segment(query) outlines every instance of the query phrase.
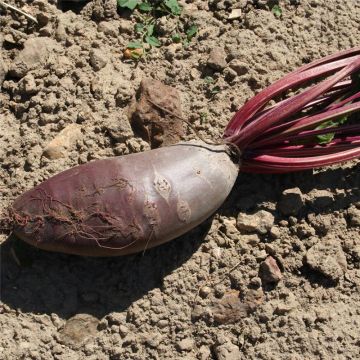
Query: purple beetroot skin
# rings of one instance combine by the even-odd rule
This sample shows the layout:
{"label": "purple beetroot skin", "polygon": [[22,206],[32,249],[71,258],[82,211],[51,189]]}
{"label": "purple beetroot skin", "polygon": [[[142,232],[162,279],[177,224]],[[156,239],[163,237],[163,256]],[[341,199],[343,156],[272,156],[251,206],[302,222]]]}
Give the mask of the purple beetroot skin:
{"label": "purple beetroot skin", "polygon": [[45,181],[16,199],[11,211],[15,224],[14,233],[23,240],[42,249],[89,256],[110,256],[134,253],[166,242],[183,234],[209,217],[223,202],[232,188],[238,173],[238,166],[231,160],[227,146],[213,146],[198,142],[188,142],[146,152],[96,161],[69,169]]}

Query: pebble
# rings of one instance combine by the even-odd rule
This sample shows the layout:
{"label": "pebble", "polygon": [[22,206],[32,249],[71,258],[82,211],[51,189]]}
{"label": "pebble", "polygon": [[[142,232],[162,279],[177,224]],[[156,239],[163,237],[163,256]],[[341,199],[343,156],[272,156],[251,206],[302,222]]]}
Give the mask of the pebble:
{"label": "pebble", "polygon": [[203,298],[204,298],[208,297],[211,292],[212,291],[210,287],[206,286],[205,286],[201,288],[199,292],[199,295]]}
{"label": "pebble", "polygon": [[271,238],[276,239],[278,239],[279,238],[281,234],[280,230],[277,226],[273,226],[270,230],[270,234]]}
{"label": "pebble", "polygon": [[217,47],[212,49],[210,53],[207,61],[207,65],[211,68],[216,71],[220,71],[224,69],[227,65],[227,63],[225,57],[225,52],[223,48]]}
{"label": "pebble", "polygon": [[78,124],[70,124],[65,128],[52,140],[48,144],[43,151],[43,155],[52,160],[58,159],[66,156],[68,150],[75,145],[76,141],[77,141],[82,137],[81,128]]}
{"label": "pebble", "polygon": [[237,220],[237,226],[240,231],[249,232],[256,232],[260,234],[266,234],[272,227],[274,223],[274,217],[271,213],[264,210],[260,210],[254,214],[250,215],[242,213],[239,214]]}
{"label": "pebble", "polygon": [[100,70],[106,66],[108,60],[104,54],[105,53],[103,50],[99,49],[93,49],[92,51],[91,49],[89,56],[90,56],[89,60],[91,65],[95,71],[99,71]]}
{"label": "pebble", "polygon": [[271,284],[279,282],[282,278],[282,274],[275,259],[271,256],[268,256],[260,265],[259,275],[262,281],[262,283],[267,284]]}
{"label": "pebble", "polygon": [[257,261],[263,260],[267,258],[267,254],[265,250],[258,250],[260,251],[256,251],[255,250],[254,255]]}
{"label": "pebble", "polygon": [[231,343],[228,342],[215,348],[215,352],[217,360],[238,360],[242,358],[242,355],[239,349],[239,347]]}
{"label": "pebble", "polygon": [[344,274],[347,268],[346,257],[338,240],[330,238],[318,243],[312,247],[308,250],[305,259],[307,264],[314,270],[319,272],[333,281],[337,283]]}
{"label": "pebble", "polygon": [[99,320],[93,316],[88,314],[78,314],[67,320],[64,327],[60,332],[60,342],[68,346],[81,345],[87,340],[95,336],[97,332],[97,328]]}
{"label": "pebble", "polygon": [[37,14],[37,18],[38,24],[42,27],[46,26],[49,22],[50,18],[48,14],[44,12],[40,12],[42,13]]}
{"label": "pebble", "polygon": [[240,9],[232,9],[231,13],[229,15],[228,19],[231,20],[237,19],[241,17],[242,15],[242,10]]}
{"label": "pebble", "polygon": [[186,338],[182,340],[178,342],[177,342],[176,346],[177,350],[182,351],[190,351],[194,348],[195,344],[194,340],[190,338]]}
{"label": "pebble", "polygon": [[291,188],[293,189],[288,189],[283,192],[279,201],[278,206],[279,209],[282,214],[287,216],[290,215],[297,215],[303,207],[305,203],[303,195],[300,189],[298,188]]}

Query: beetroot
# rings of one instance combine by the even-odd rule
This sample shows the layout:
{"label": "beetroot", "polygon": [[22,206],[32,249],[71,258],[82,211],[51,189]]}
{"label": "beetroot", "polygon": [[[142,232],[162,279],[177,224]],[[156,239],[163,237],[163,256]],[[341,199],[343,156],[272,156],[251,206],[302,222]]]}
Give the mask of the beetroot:
{"label": "beetroot", "polygon": [[[304,66],[276,82],[247,102],[235,115],[225,130],[223,145],[209,145],[199,142],[180,143],[176,145],[122,157],[95,161],[66,171],[44,182],[18,198],[10,211],[15,234],[24,240],[43,249],[85,255],[120,255],[132,253],[161,244],[183,234],[203,221],[219,207],[228,195],[236,179],[239,168],[238,163],[232,161],[233,149],[238,149],[237,155],[241,155],[241,170],[266,173],[278,173],[303,170],[358,158],[360,154],[360,125],[357,113],[360,109],[360,46],[319,60]],[[286,97],[288,90],[296,91],[294,95]],[[271,100],[277,100],[276,105],[268,106]],[[300,86],[308,86],[300,92]]]}
{"label": "beetroot", "polygon": [[238,173],[238,166],[230,159],[227,146],[211,146],[198,142],[189,142],[136,154],[91,162],[65,171],[40,184],[17,199],[12,207],[12,215],[15,220],[14,233],[27,242],[43,249],[85,255],[107,256],[129,254],[155,246],[179,236],[196,226],[210,216],[222,203],[230,192]]}

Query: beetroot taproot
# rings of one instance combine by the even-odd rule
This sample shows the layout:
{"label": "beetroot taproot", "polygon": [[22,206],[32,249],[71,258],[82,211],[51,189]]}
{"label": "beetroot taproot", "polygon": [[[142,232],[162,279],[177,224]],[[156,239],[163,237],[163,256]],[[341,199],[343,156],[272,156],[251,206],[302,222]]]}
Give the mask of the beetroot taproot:
{"label": "beetroot taproot", "polygon": [[163,243],[183,234],[209,217],[222,203],[230,192],[238,173],[238,165],[232,161],[228,154],[227,146],[213,146],[198,142],[189,142],[136,154],[95,161],[69,169],[51,178],[25,193],[14,202],[12,209],[12,215],[16,222],[14,229],[16,235],[27,242],[42,249],[76,254],[101,256],[122,255],[137,252]]}

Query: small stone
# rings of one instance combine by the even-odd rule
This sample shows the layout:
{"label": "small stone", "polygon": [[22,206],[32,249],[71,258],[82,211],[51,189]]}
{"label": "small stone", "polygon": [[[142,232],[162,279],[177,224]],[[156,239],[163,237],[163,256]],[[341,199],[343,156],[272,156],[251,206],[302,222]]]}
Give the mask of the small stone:
{"label": "small stone", "polygon": [[169,325],[169,321],[165,319],[160,319],[162,320],[159,320],[157,324],[158,328],[162,329],[168,326]]}
{"label": "small stone", "polygon": [[309,195],[311,199],[311,203],[315,208],[320,210],[328,207],[333,203],[334,199],[333,193],[327,190],[318,190],[316,189],[309,193]]}
{"label": "small stone", "polygon": [[212,291],[210,287],[206,286],[205,286],[201,288],[199,292],[199,295],[203,298],[204,298],[208,297],[211,292]]}
{"label": "small stone", "polygon": [[228,19],[231,20],[237,19],[241,17],[242,15],[242,10],[240,9],[232,9],[231,13],[229,15]]}
{"label": "small stone", "polygon": [[254,214],[249,215],[242,213],[239,214],[237,220],[237,226],[240,231],[249,232],[256,232],[260,234],[266,234],[270,230],[274,223],[274,217],[271,213],[261,210]]}
{"label": "small stone", "polygon": [[50,18],[48,14],[42,12],[37,14],[37,18],[38,24],[42,27],[46,26],[49,22]]}
{"label": "small stone", "polygon": [[4,44],[5,43],[14,45],[12,44],[16,44],[16,39],[15,41],[14,37],[11,33],[9,33],[7,34],[3,37]]}
{"label": "small stone", "polygon": [[254,252],[254,255],[257,261],[263,260],[267,258],[267,254],[265,250],[261,250]]}
{"label": "small stone", "polygon": [[225,58],[226,57],[224,49],[216,47],[217,48],[212,49],[210,53],[207,61],[207,65],[213,69],[213,70],[220,71],[224,69],[227,65]]}
{"label": "small stone", "polygon": [[281,234],[280,230],[277,226],[273,226],[270,230],[270,235],[273,239],[277,239],[279,238]]}
{"label": "small stone", "polygon": [[48,144],[43,151],[43,155],[52,160],[58,159],[66,156],[68,150],[75,145],[76,141],[77,141],[81,138],[82,134],[80,126],[76,124],[70,124],[65,128],[52,140]]}
{"label": "small stone", "polygon": [[219,346],[215,347],[215,352],[217,360],[238,360],[242,358],[242,355],[238,347],[239,346],[237,346],[233,344],[228,342],[224,344]]}
{"label": "small stone", "polygon": [[93,68],[95,71],[99,71],[100,70],[106,66],[108,60],[104,54],[105,53],[103,50],[99,49],[94,49],[90,51],[90,63]]}
{"label": "small stone", "polygon": [[351,207],[348,211],[349,221],[350,225],[355,227],[356,226],[360,226],[360,209],[354,208],[356,207]]}
{"label": "small stone", "polygon": [[186,338],[182,340],[178,342],[177,342],[176,346],[177,350],[182,351],[190,351],[194,348],[195,344],[194,340],[190,338]]}
{"label": "small stone", "polygon": [[271,256],[268,256],[265,261],[264,261],[260,264],[259,275],[262,280],[263,284],[271,284],[279,282],[282,278],[282,274],[275,259]]}
{"label": "small stone", "polygon": [[330,238],[318,243],[309,249],[306,255],[305,259],[307,264],[314,270],[319,272],[333,281],[337,283],[344,274],[347,268],[346,257],[339,242],[334,239]]}
{"label": "small stone", "polygon": [[99,321],[97,318],[88,314],[78,314],[67,320],[63,328],[60,332],[60,341],[64,344],[70,346],[79,346],[83,344],[88,340],[96,335]]}
{"label": "small stone", "polygon": [[282,214],[287,215],[285,216],[292,215],[296,216],[303,207],[305,203],[303,195],[300,189],[298,188],[294,188],[292,189],[288,189],[283,192],[279,202],[278,207]]}
{"label": "small stone", "polygon": [[[119,325],[119,333],[122,338],[124,338],[128,335],[129,331],[128,327],[127,327],[124,325]],[[123,322],[126,322],[126,319],[124,319]]]}

